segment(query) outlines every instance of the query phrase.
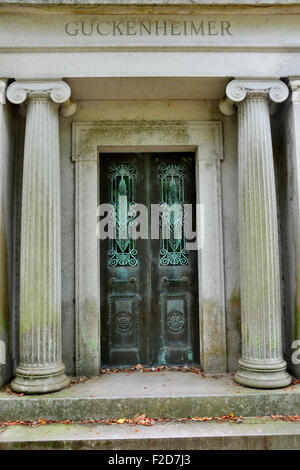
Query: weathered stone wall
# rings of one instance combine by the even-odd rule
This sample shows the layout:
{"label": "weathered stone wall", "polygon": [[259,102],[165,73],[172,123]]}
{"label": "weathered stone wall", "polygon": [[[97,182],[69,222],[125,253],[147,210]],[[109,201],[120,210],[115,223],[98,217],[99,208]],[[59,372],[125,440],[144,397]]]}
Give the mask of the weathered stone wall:
{"label": "weathered stone wall", "polygon": [[13,287],[14,257],[13,234],[14,226],[13,209],[14,151],[14,132],[12,111],[10,106],[6,104],[0,104],[0,186],[1,190],[0,195],[0,386],[8,380],[12,374],[12,350],[11,325],[13,321]]}
{"label": "weathered stone wall", "polygon": [[284,346],[285,358],[288,363],[290,371],[296,376],[300,377],[300,366],[292,362],[292,355],[299,346],[292,348],[293,341],[300,341],[300,305],[299,294],[300,290],[299,279],[299,268],[300,264],[299,251],[299,186],[298,182],[299,174],[299,164],[297,161],[297,124],[300,117],[299,105],[293,103],[291,97],[288,101],[274,117],[273,137],[277,171],[277,182],[279,206],[281,237],[282,288],[283,294],[283,316]]}

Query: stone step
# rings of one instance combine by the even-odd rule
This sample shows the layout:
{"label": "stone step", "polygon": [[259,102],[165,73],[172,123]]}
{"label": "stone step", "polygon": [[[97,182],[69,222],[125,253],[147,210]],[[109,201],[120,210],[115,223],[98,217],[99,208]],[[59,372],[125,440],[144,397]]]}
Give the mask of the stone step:
{"label": "stone step", "polygon": [[211,377],[206,377],[190,372],[165,372],[141,373],[137,372],[132,374],[120,373],[105,374],[99,377],[94,377],[84,383],[77,384],[55,393],[43,395],[21,396],[9,394],[1,389],[0,394],[0,421],[33,420],[40,418],[51,420],[71,420],[80,421],[86,419],[130,418],[136,415],[145,414],[149,417],[181,418],[199,416],[213,417],[233,414],[237,416],[244,416],[291,415],[300,414],[300,384],[293,385],[284,389],[272,390],[260,390],[247,388],[236,384],[231,374]]}
{"label": "stone step", "polygon": [[0,432],[0,449],[25,449],[29,450],[45,449],[49,450],[56,449],[86,450],[90,449],[107,450],[243,450],[276,450],[288,449],[293,450],[300,448],[300,423],[275,420],[267,418],[245,418],[242,423],[228,422],[170,422],[156,424],[150,427],[122,424],[115,425],[97,424],[48,424],[37,427],[23,426],[17,425],[8,427]]}

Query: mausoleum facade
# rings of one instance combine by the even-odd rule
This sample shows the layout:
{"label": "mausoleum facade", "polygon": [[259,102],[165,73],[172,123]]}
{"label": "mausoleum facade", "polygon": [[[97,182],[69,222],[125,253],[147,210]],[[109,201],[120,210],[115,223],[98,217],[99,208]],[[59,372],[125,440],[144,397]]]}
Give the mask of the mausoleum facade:
{"label": "mausoleum facade", "polygon": [[[167,1],[27,0],[0,1],[0,385],[12,380],[13,391],[30,394],[57,391],[68,385],[70,376],[97,376],[102,368],[182,366],[200,366],[205,375],[233,372],[238,383],[248,387],[272,389],[284,387],[300,376],[298,351],[300,346],[300,8],[298,0]],[[164,237],[162,209],[174,206],[184,209],[184,216],[169,212],[168,234]],[[115,236],[99,236],[106,217]],[[187,230],[197,228],[193,245]],[[191,210],[191,227],[186,223],[188,206]],[[125,215],[120,209],[124,197]],[[132,229],[140,236],[130,236]]]}

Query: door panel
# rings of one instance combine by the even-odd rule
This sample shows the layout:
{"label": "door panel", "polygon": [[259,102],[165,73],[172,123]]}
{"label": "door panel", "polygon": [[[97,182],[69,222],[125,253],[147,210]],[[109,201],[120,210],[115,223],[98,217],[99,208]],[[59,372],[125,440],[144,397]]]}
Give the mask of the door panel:
{"label": "door panel", "polygon": [[[184,203],[195,204],[194,154],[166,154],[100,154],[100,203],[112,203],[116,211],[112,219],[116,221],[116,239],[100,240],[101,272],[101,324],[102,362],[104,366],[123,366],[141,363],[145,365],[162,364],[183,364],[199,362],[199,339],[197,281],[197,251],[186,251],[182,213],[180,209]],[[148,221],[149,238],[133,240],[126,236],[126,231],[139,213],[135,203],[144,204],[148,209],[148,218],[143,220],[144,225]],[[159,203],[162,213],[153,212],[151,216],[159,218],[159,229],[155,238],[150,238],[151,214],[151,207]],[[127,196],[127,217],[119,214],[122,201],[118,196]],[[165,218],[164,208],[174,205],[176,210],[170,212],[170,217]]]}
{"label": "door panel", "polygon": [[[160,236],[158,240],[151,240],[152,248],[152,289],[157,295],[152,297],[152,308],[154,324],[153,331],[159,333],[158,340],[154,342],[153,355],[153,361],[162,364],[185,364],[199,361],[198,309],[197,252],[191,251],[187,252],[185,248],[184,226],[180,222],[180,218],[176,225],[176,211],[167,218],[170,222],[169,233],[165,232],[165,237],[170,236],[164,239],[162,225],[160,231]],[[152,185],[151,198],[151,203],[167,204],[169,207],[173,205],[192,204],[195,209],[195,163],[193,154],[174,154],[152,155],[151,176]],[[181,236],[181,238],[176,239],[176,233]],[[195,220],[195,211],[192,218]]]}

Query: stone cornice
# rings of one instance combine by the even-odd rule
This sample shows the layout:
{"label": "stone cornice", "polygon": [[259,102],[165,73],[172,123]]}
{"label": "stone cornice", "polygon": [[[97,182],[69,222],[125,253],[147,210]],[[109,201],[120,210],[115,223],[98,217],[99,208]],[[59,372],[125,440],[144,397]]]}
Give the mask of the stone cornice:
{"label": "stone cornice", "polygon": [[289,94],[288,88],[286,84],[279,80],[269,79],[237,79],[232,81],[227,85],[226,90],[226,94],[228,98],[232,101],[237,103],[241,102],[248,96],[260,96],[264,94],[270,98],[270,100],[276,103],[281,103],[286,100]]}
{"label": "stone cornice", "polygon": [[81,5],[156,5],[167,5],[200,5],[198,6],[207,5],[223,5],[246,6],[255,6],[278,5],[282,6],[291,5],[299,5],[299,0],[46,0],[1,0],[0,4],[23,5],[72,5],[76,4]]}
{"label": "stone cornice", "polygon": [[27,81],[16,81],[11,84],[8,88],[6,94],[9,101],[15,104],[19,104],[23,103],[27,99],[30,94],[35,93],[48,94],[51,99],[56,103],[60,104],[65,102],[69,99],[71,94],[71,90],[68,84],[61,80],[53,80],[49,81],[43,80],[33,80]]}
{"label": "stone cornice", "polygon": [[51,14],[68,14],[72,13],[85,14],[122,14],[126,15],[135,14],[158,14],[163,15],[180,14],[192,14],[231,13],[235,14],[239,13],[244,14],[259,15],[263,13],[275,15],[290,14],[300,14],[300,5],[299,0],[187,0],[77,0],[0,0],[0,7],[1,13],[6,13],[18,15],[42,13]]}

